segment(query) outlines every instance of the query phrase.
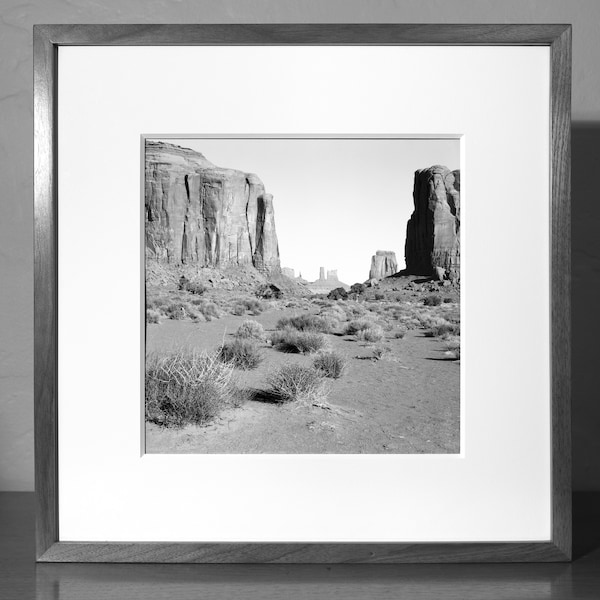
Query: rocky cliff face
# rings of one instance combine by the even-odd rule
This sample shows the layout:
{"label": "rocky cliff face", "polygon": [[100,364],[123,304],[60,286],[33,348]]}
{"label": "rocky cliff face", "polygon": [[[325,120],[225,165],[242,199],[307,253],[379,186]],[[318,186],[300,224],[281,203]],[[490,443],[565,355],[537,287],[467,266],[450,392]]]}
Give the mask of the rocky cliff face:
{"label": "rocky cliff face", "polygon": [[443,268],[450,279],[460,278],[460,172],[451,170],[443,166],[437,165],[426,169],[419,170],[415,173],[413,197],[414,201],[414,211],[407,225],[405,252],[407,272],[411,274],[430,275],[436,273],[436,267]]}
{"label": "rocky cliff face", "polygon": [[145,214],[146,256],[163,263],[174,264],[195,264],[201,267],[253,266],[260,271],[268,274],[281,272],[277,237],[275,227],[272,195],[267,193],[262,182],[256,175],[215,166],[200,153],[168,143],[147,141],[145,151]]}
{"label": "rocky cliff face", "polygon": [[398,267],[395,252],[391,251],[387,251],[377,250],[371,261],[371,266],[369,274],[369,279],[375,279],[379,280],[392,275],[398,272]]}

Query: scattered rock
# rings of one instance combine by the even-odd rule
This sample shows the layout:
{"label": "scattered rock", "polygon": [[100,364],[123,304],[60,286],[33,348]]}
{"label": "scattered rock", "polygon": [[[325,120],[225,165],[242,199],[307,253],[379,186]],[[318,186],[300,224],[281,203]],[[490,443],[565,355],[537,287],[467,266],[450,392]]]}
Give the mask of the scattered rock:
{"label": "scattered rock", "polygon": [[446,278],[446,269],[442,267],[436,266],[435,268],[434,266],[434,271],[433,275],[435,280],[442,281]]}

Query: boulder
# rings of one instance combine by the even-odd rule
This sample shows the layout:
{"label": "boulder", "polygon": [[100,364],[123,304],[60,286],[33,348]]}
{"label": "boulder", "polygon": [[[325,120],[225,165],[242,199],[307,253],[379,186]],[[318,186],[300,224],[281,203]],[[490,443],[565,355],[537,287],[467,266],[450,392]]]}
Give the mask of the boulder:
{"label": "boulder", "polygon": [[275,227],[272,195],[267,193],[259,176],[232,169],[217,167],[198,152],[172,144],[147,140],[145,151],[145,233],[147,258],[172,265],[192,264],[201,267],[223,268],[230,266],[253,266],[265,274],[280,273],[280,263],[277,237]]}
{"label": "boulder", "polygon": [[377,250],[375,255],[372,256],[369,279],[376,279],[381,280],[398,272],[398,266],[395,252],[391,251],[387,251]]}
{"label": "boulder", "polygon": [[453,277],[458,279],[460,271],[460,171],[450,171],[446,166],[437,165],[415,172],[413,195],[414,210],[407,226],[405,253],[407,274],[436,275],[436,266],[444,269],[446,273],[454,273]]}
{"label": "boulder", "polygon": [[437,281],[441,281],[445,280],[446,276],[446,269],[442,267],[437,266],[435,267],[434,268],[434,277]]}

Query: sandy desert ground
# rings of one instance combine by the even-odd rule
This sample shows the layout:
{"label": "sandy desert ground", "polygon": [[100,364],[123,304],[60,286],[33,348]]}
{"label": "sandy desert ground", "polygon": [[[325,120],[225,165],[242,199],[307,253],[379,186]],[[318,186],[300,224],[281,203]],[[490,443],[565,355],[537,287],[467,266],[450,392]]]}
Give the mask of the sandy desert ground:
{"label": "sandy desert ground", "polygon": [[[311,364],[313,355],[283,353],[264,342],[259,345],[263,360],[255,370],[236,370],[235,377],[239,386],[253,392],[241,407],[225,409],[213,422],[203,426],[187,425],[182,428],[167,428],[151,423],[146,423],[146,451],[150,453],[429,453],[458,453],[460,449],[460,362],[448,357],[446,344],[440,337],[428,337],[422,327],[407,330],[402,339],[386,334],[385,345],[391,350],[376,359],[375,346],[338,331],[326,335],[329,346],[349,360],[342,378],[325,380],[329,394],[322,406],[299,403],[274,403],[266,393],[268,374],[285,363]],[[306,301],[302,307],[283,309],[276,302],[259,315],[225,315],[207,322],[164,319],[158,324],[147,324],[146,354],[185,347],[214,351],[225,341],[231,339],[240,325],[250,319],[260,322],[268,335],[275,330],[277,321],[284,316],[316,313],[315,306]]]}

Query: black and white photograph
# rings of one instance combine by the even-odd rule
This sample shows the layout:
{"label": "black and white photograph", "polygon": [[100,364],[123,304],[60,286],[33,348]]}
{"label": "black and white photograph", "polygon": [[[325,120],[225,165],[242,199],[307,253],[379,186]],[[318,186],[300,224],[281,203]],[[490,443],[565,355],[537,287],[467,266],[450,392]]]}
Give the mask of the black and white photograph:
{"label": "black and white photograph", "polygon": [[145,395],[146,453],[290,454],[456,454],[460,452],[460,144],[458,138],[372,137],[144,137],[144,209]]}

